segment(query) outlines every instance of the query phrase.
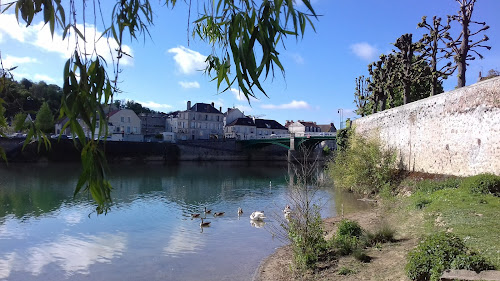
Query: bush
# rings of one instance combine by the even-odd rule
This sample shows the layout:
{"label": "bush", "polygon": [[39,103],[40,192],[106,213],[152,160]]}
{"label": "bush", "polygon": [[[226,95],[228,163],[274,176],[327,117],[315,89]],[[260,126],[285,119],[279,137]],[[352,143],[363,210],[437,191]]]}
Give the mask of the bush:
{"label": "bush", "polygon": [[486,261],[485,258],[474,253],[470,254],[472,255],[464,255],[466,254],[459,255],[452,261],[451,266],[452,269],[459,269],[470,270],[478,272],[485,270],[490,270],[494,269],[494,266],[493,266]]}
{"label": "bush", "polygon": [[350,220],[346,219],[344,219],[340,221],[337,232],[337,236],[347,236],[359,238],[363,233],[363,231],[360,225],[355,221]]}
{"label": "bush", "polygon": [[299,269],[304,269],[313,268],[322,254],[327,250],[327,243],[323,235],[322,220],[317,206],[314,206],[310,215],[310,219],[305,220],[301,220],[299,216],[292,216],[289,223],[288,234],[289,238],[292,242],[295,266]]}
{"label": "bush", "polygon": [[468,177],[463,180],[460,187],[473,193],[477,193],[488,194],[490,193],[496,196],[500,197],[500,177],[492,174],[479,174],[479,175]]}
{"label": "bush", "polygon": [[354,250],[358,248],[359,246],[359,240],[357,237],[353,236],[342,235],[338,235],[331,238],[333,239],[332,244],[333,242],[333,246],[338,254],[342,256],[348,255],[354,252]]}
{"label": "bush", "polygon": [[432,202],[433,201],[429,199],[424,197],[417,197],[415,200],[415,205],[416,209],[423,209],[424,207]]}
{"label": "bush", "polygon": [[407,276],[412,280],[439,280],[443,271],[450,268],[465,269],[470,269],[478,271],[491,268],[491,266],[481,257],[474,254],[470,255],[464,255],[468,250],[462,240],[453,234],[441,232],[429,236],[424,240],[413,250],[408,255],[408,261],[406,267]]}
{"label": "bush", "polygon": [[367,263],[371,261],[371,257],[369,257],[363,249],[359,248],[358,248],[354,250],[352,254],[355,259],[364,263]]}
{"label": "bush", "polygon": [[385,186],[393,180],[395,173],[395,166],[396,154],[391,150],[383,150],[378,140],[363,138],[355,134],[350,134],[349,138],[347,142],[347,146],[344,150],[339,148],[335,157],[328,165],[329,173],[334,182],[335,186],[352,191],[368,194],[369,193],[377,193]]}
{"label": "bush", "polygon": [[366,242],[364,243],[368,246],[372,246],[375,245],[379,243],[384,243],[393,242],[395,241],[394,236],[396,231],[387,224],[382,224],[382,226],[374,233],[366,232],[365,235]]}
{"label": "bush", "polygon": [[432,193],[439,190],[446,189],[458,188],[461,184],[461,180],[458,178],[451,178],[444,180],[440,181],[432,180],[424,180],[417,183],[416,188],[419,191],[426,193]]}

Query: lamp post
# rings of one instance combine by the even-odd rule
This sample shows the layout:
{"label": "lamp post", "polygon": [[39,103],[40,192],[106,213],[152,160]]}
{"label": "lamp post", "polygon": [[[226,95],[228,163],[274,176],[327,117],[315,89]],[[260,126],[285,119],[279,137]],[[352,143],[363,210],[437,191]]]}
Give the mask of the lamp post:
{"label": "lamp post", "polygon": [[343,115],[343,109],[338,109],[338,112],[340,116],[340,128],[338,129],[342,129]]}

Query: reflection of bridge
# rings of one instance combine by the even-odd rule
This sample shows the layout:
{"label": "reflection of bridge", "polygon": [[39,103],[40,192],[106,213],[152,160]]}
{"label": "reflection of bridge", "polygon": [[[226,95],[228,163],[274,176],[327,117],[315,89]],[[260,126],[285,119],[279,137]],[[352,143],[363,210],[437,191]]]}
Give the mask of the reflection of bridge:
{"label": "reflection of bridge", "polygon": [[267,138],[254,139],[246,140],[239,140],[238,142],[242,143],[244,147],[261,147],[269,145],[278,145],[286,148],[289,150],[295,150],[303,145],[308,148],[315,147],[317,144],[327,140],[336,140],[336,133],[324,132],[307,132],[304,134],[299,136],[292,134],[278,135],[274,135]]}

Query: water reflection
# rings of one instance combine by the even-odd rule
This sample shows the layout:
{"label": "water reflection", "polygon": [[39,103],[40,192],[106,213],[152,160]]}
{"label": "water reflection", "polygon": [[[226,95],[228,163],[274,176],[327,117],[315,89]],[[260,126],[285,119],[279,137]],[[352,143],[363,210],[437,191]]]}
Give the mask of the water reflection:
{"label": "water reflection", "polygon": [[[78,176],[79,166],[70,164],[41,166],[33,165],[11,165],[7,170],[0,167],[0,279],[19,280],[63,280],[70,279],[145,280],[163,280],[166,275],[168,280],[197,280],[204,273],[204,280],[248,280],[261,260],[281,244],[273,239],[267,230],[275,222],[271,219],[265,222],[249,222],[249,215],[255,210],[262,210],[269,214],[278,213],[282,218],[282,210],[287,203],[289,188],[286,180],[287,174],[286,167],[272,167],[261,164],[232,163],[191,163],[175,166],[149,165],[111,165],[110,180],[113,186],[113,205],[110,213],[104,217],[91,214],[95,207],[89,196],[83,194],[74,200],[73,192]],[[336,201],[347,206],[351,199],[344,199],[332,189],[318,191],[318,199],[323,201],[323,216],[331,216],[336,213]],[[209,228],[200,228],[200,219],[191,219],[190,214],[200,212],[203,216],[204,206],[213,211],[207,216],[212,223]],[[240,206],[246,212],[239,218],[237,211]],[[214,212],[225,212],[224,216],[213,218]],[[231,258],[235,255],[245,260]]]}
{"label": "water reflection", "polygon": [[121,233],[117,234],[112,234],[106,233],[98,236],[94,235],[87,235],[79,238],[71,236],[63,235],[59,237],[53,242],[43,243],[37,246],[28,248],[25,252],[20,253],[16,252],[11,252],[0,257],[0,278],[6,278],[10,276],[11,271],[25,271],[37,276],[41,274],[45,267],[53,263],[60,267],[64,272],[66,276],[70,276],[76,273],[85,274],[89,274],[89,266],[96,263],[110,263],[112,259],[120,257],[126,249],[127,241],[126,234]]}

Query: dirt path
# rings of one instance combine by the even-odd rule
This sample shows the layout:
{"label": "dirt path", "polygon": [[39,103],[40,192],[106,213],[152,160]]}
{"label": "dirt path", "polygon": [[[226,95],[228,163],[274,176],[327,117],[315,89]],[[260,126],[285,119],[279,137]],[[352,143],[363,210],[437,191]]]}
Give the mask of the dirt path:
{"label": "dirt path", "polygon": [[[372,231],[376,229],[380,224],[387,222],[397,230],[396,235],[397,242],[384,244],[378,248],[372,248],[367,250],[367,255],[373,259],[368,263],[362,263],[356,260],[352,257],[344,257],[320,264],[319,269],[315,274],[298,277],[292,271],[292,254],[291,247],[287,246],[280,248],[274,253],[262,262],[255,275],[254,281],[317,280],[408,280],[405,275],[404,268],[406,261],[406,253],[415,246],[418,241],[403,236],[405,231],[393,223],[390,223],[391,217],[382,218],[382,211],[379,206],[371,210],[345,215],[346,218],[357,221],[363,228]],[[339,217],[325,219],[325,228],[328,239],[335,233],[337,227],[336,224],[342,219]],[[351,273],[347,275],[339,275],[339,268],[349,269]]]}

